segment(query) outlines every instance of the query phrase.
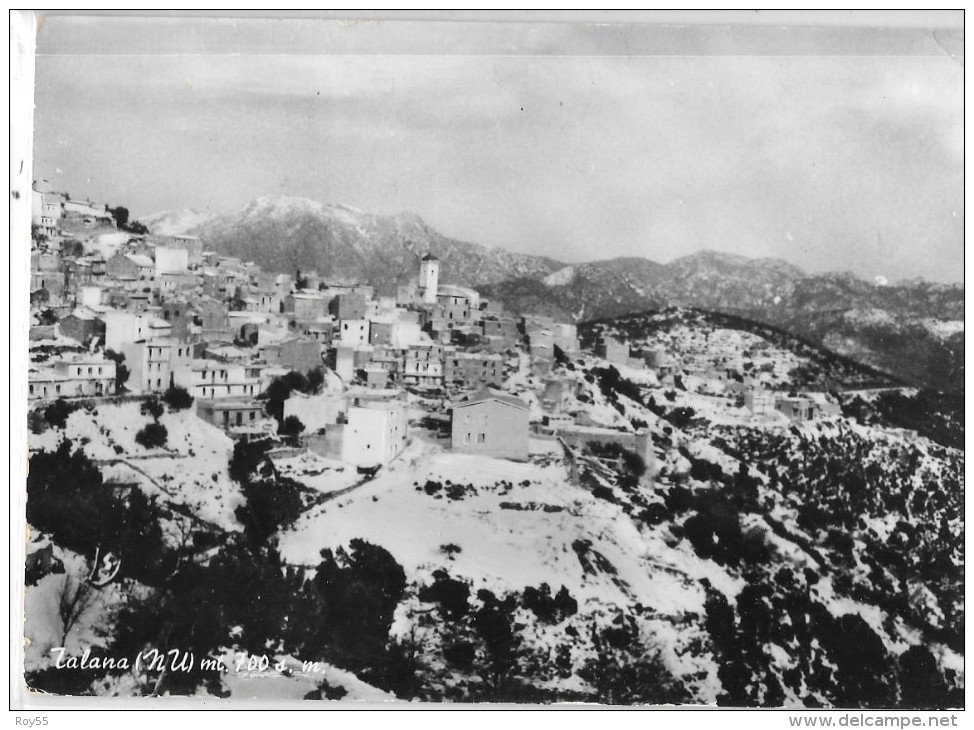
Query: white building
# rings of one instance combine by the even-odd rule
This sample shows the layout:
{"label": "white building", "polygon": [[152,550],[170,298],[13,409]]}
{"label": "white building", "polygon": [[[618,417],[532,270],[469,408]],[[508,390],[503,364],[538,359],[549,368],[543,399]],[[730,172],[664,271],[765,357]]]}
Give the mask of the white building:
{"label": "white building", "polygon": [[[174,355],[173,348],[178,345],[168,338],[155,340],[147,339],[122,345],[119,350],[125,357],[125,364],[131,372],[125,386],[131,390],[146,392],[158,392],[166,390],[171,385],[172,367]],[[189,355],[190,346],[179,344],[179,349],[185,351],[184,358]]]}
{"label": "white building", "polygon": [[342,444],[342,460],[357,466],[369,467],[383,465],[395,458],[405,448],[408,428],[407,414],[404,404],[398,401],[367,401],[348,409]]}
{"label": "white building", "polygon": [[341,320],[339,328],[339,336],[341,344],[352,346],[367,345],[369,341],[370,324],[368,320]]}
{"label": "white building", "polygon": [[31,368],[28,375],[28,400],[55,399],[62,397],[95,396],[112,395],[115,391],[116,366],[114,362],[98,354],[79,353],[66,355],[46,367]]}
{"label": "white building", "polygon": [[120,351],[123,346],[150,339],[168,337],[172,328],[170,324],[150,313],[137,313],[125,311],[112,310],[105,312],[103,318],[106,327],[105,338],[105,348]]}
{"label": "white building", "polygon": [[108,298],[106,289],[100,286],[91,285],[81,286],[79,300],[80,305],[91,308],[98,308],[104,305]]}
{"label": "white building", "polygon": [[178,273],[187,271],[189,264],[189,253],[186,248],[181,248],[166,246],[157,246],[155,250],[155,271],[156,275]]}
{"label": "white building", "polygon": [[214,360],[203,360],[197,359],[173,370],[173,382],[187,390],[195,398],[214,399],[258,395],[261,390],[261,382],[262,368],[245,363],[222,362]]}
{"label": "white building", "polygon": [[436,303],[438,291],[439,260],[431,254],[427,254],[423,258],[421,262],[419,285],[425,302],[432,304]]}

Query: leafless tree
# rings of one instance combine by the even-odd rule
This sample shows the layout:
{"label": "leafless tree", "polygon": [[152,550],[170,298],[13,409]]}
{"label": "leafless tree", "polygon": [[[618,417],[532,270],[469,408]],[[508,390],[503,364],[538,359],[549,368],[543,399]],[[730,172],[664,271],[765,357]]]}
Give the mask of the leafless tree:
{"label": "leafless tree", "polygon": [[64,646],[67,637],[83,616],[93,607],[97,593],[93,586],[84,578],[70,572],[65,572],[56,593],[59,617],[61,621],[62,628],[60,640],[60,646]]}

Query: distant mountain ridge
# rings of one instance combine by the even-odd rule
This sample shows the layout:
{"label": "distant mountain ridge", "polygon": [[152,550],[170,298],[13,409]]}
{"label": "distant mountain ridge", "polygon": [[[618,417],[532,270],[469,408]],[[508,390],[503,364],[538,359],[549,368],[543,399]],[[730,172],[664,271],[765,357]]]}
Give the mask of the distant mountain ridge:
{"label": "distant mountain ridge", "polygon": [[560,267],[559,263],[545,258],[519,254],[451,239],[430,228],[419,216],[409,213],[386,216],[375,215],[342,205],[330,205],[302,198],[283,197],[269,198],[257,198],[240,210],[211,217],[188,226],[182,231],[199,235],[207,247],[224,254],[252,260],[266,270],[293,273],[297,270],[314,270],[327,277],[368,281],[384,294],[394,294],[396,285],[406,283],[416,277],[420,257],[431,252],[441,260],[441,280],[466,285],[497,282],[514,276],[543,277]]}
{"label": "distant mountain ridge", "polygon": [[545,313],[577,322],[673,306],[689,306],[737,314],[778,326],[861,362],[915,382],[946,390],[963,390],[963,285],[934,284],[918,281],[881,285],[843,272],[812,275],[785,261],[704,250],[663,264],[636,256],[573,264],[452,239],[435,231],[416,214],[376,215],[349,207],[290,197],[262,197],[235,211],[214,216],[185,211],[142,218],[153,232],[186,232],[200,235],[208,249],[254,261],[268,271],[316,270],[324,277],[368,281],[385,295],[416,277],[420,257],[431,252],[441,260],[441,281],[475,287],[515,312]]}

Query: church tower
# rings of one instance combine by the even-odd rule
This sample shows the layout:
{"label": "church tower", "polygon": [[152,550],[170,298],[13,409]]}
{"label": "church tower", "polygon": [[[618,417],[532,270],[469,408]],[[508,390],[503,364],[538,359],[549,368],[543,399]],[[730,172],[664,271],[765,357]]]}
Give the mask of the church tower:
{"label": "church tower", "polygon": [[439,260],[431,254],[427,254],[422,259],[420,273],[419,286],[423,293],[424,301],[428,303],[435,303],[437,295],[438,287]]}

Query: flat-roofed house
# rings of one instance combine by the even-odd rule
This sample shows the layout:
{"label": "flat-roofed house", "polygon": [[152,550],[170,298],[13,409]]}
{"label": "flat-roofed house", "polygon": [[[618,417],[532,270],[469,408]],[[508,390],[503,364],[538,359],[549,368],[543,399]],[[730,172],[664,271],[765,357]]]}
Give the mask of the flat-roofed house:
{"label": "flat-roofed house", "polygon": [[348,408],[344,430],[342,448],[342,460],[363,467],[372,467],[386,464],[402,452],[406,445],[408,429],[408,421],[406,409],[401,401],[367,401]]}
{"label": "flat-roofed house", "polygon": [[522,461],[527,460],[529,451],[529,427],[530,409],[524,401],[512,395],[485,388],[452,405],[452,447],[454,451],[479,454],[493,457]]}

